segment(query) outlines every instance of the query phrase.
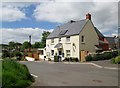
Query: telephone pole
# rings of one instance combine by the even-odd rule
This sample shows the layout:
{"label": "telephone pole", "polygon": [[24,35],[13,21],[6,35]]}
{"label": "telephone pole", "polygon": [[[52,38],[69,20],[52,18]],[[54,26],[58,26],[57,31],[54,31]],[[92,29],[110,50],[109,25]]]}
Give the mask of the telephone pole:
{"label": "telephone pole", "polygon": [[29,35],[29,41],[30,45],[29,52],[31,51],[31,35]]}

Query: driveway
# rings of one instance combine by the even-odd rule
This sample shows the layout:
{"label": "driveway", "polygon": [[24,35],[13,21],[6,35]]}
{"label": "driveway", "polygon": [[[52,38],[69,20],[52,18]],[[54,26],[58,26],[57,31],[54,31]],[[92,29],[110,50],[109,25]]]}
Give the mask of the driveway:
{"label": "driveway", "polygon": [[21,62],[22,64],[26,64],[29,69],[31,73],[31,74],[35,75],[36,79],[36,82],[31,86],[117,86],[118,84],[118,70],[114,70],[99,68],[95,66],[88,64],[69,64],[61,63],[57,63],[49,62],[51,63],[45,62]]}

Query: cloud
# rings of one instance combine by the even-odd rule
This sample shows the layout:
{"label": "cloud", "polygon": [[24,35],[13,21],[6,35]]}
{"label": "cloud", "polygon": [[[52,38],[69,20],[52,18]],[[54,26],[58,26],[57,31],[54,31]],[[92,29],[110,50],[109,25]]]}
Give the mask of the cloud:
{"label": "cloud", "polygon": [[2,5],[0,7],[0,12],[3,14],[0,14],[0,21],[4,21],[8,22],[19,21],[23,19],[27,19],[26,14],[23,10],[23,8],[24,8],[30,5],[29,3],[2,3]]}
{"label": "cloud", "polygon": [[0,43],[6,44],[11,41],[23,43],[25,41],[29,41],[29,35],[33,36],[32,37],[32,43],[41,41],[43,31],[50,31],[50,32],[54,29],[49,30],[37,28],[19,28],[15,29],[7,28],[2,28],[0,32],[0,34],[3,34],[1,35],[0,36],[2,38],[2,42],[1,40]]}
{"label": "cloud", "polygon": [[36,20],[41,21],[47,21],[52,22],[63,23],[67,22],[72,19],[73,20],[78,20],[85,19],[85,14],[89,12],[90,13],[92,14],[92,20],[95,26],[100,30],[101,30],[102,33],[107,34],[108,32],[109,36],[112,36],[112,33],[115,33],[115,30],[117,30],[118,18],[118,3],[116,2],[59,2],[59,0],[58,1],[58,2],[45,3],[45,2],[42,3],[38,5],[34,11],[34,14],[33,14],[36,19]]}
{"label": "cloud", "polygon": [[[81,3],[83,4],[79,3],[77,3],[71,2],[73,3],[68,2],[70,3],[56,2],[52,2],[50,3],[42,3],[36,7],[35,11],[34,9],[34,14],[33,14],[37,20],[47,21],[52,22],[63,23],[69,21],[71,19],[80,19],[85,18],[84,15],[84,14],[88,12],[88,7],[89,9],[89,10],[93,8],[94,7],[94,3],[91,2],[87,3]],[[85,5],[86,7],[86,8],[82,10],[82,9]]]}

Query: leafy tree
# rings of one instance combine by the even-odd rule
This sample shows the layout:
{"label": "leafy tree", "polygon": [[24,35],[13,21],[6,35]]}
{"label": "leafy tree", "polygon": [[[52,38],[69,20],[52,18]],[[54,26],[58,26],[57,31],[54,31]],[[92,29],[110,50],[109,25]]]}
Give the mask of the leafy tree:
{"label": "leafy tree", "polygon": [[22,45],[22,50],[27,49],[31,47],[31,44],[27,41],[25,41]]}
{"label": "leafy tree", "polygon": [[10,53],[6,50],[2,50],[2,58],[10,57]]}
{"label": "leafy tree", "polygon": [[35,42],[35,45],[34,43],[33,48],[39,48],[43,47],[43,44],[40,42]]}
{"label": "leafy tree", "polygon": [[46,45],[46,39],[50,33],[49,31],[44,31],[42,34],[42,38],[41,42],[43,45],[44,46],[40,48],[44,48]]}
{"label": "leafy tree", "polygon": [[8,45],[9,46],[9,50],[15,49],[15,45],[16,47],[15,42],[11,41],[10,41]]}

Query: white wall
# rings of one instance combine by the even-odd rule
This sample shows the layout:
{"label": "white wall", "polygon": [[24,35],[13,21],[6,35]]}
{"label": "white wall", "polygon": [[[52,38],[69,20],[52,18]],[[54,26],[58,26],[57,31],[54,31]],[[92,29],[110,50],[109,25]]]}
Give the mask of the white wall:
{"label": "white wall", "polygon": [[[66,50],[70,50],[71,52],[71,57],[75,57],[79,58],[79,35],[74,35],[76,36],[71,36],[70,38],[70,42],[66,42],[66,37],[62,37],[61,40],[60,44],[61,42],[63,45],[63,49],[64,57],[66,57]],[[54,60],[54,58],[55,57],[51,56],[51,50],[54,50],[54,56],[56,52],[57,53],[58,53],[57,49],[53,47],[58,43],[59,43],[59,38],[55,38],[54,40],[54,44],[51,44],[51,39],[47,39],[46,42],[46,53],[49,52],[50,53],[50,57],[46,57],[48,58],[52,58],[50,59]],[[75,50],[74,52],[73,50],[73,42],[76,47],[74,48]],[[64,59],[63,57],[62,59]]]}

